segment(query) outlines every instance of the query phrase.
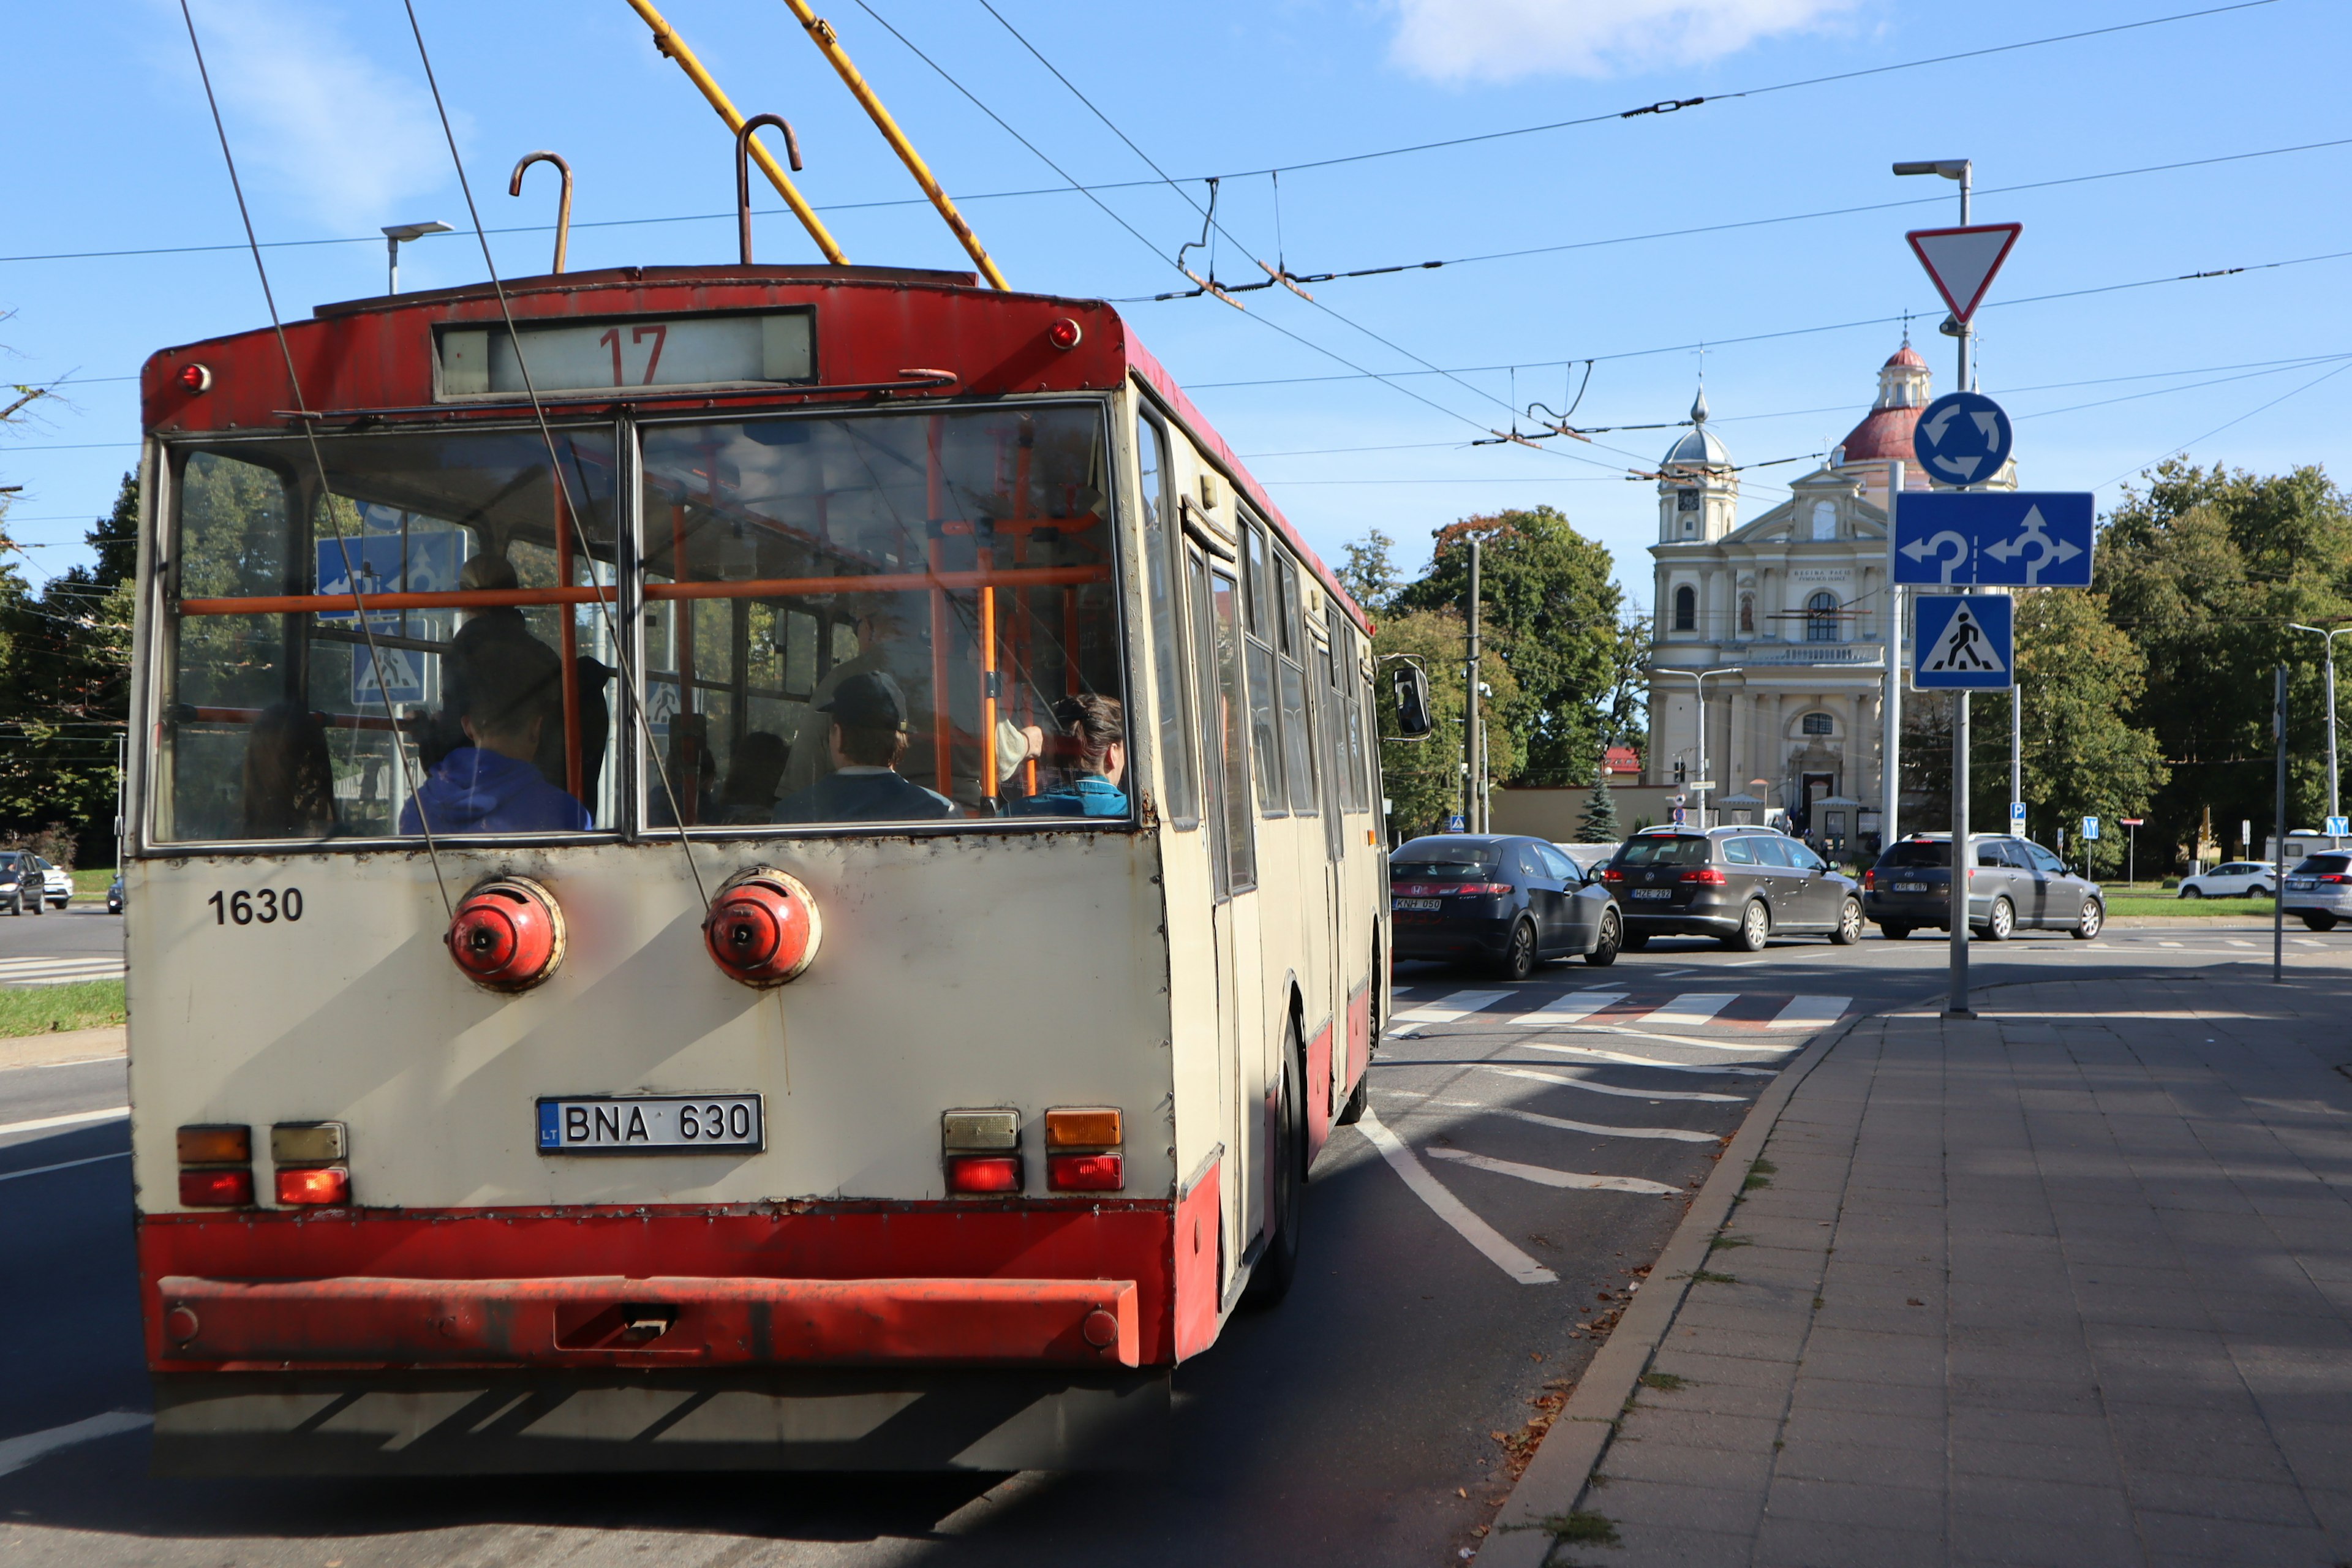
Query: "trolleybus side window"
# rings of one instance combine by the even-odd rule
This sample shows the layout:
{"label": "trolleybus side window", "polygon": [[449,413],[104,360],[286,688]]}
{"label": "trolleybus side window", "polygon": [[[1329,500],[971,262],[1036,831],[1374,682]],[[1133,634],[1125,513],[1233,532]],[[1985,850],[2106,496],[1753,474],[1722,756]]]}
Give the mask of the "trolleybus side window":
{"label": "trolleybus side window", "polygon": [[[1054,713],[1065,699],[1087,694],[1118,700],[1123,692],[1105,432],[1099,404],[835,416],[794,416],[647,426],[641,429],[646,708],[667,778],[648,769],[646,820],[650,826],[836,826],[1030,816],[1131,818],[1128,780],[1097,772]],[[834,661],[807,690],[785,678],[796,616],[830,624]]]}
{"label": "trolleybus side window", "polygon": [[541,833],[613,826],[616,797],[610,763],[614,654],[595,596],[611,597],[614,559],[612,437],[603,429],[558,434],[564,487],[551,483],[546,446],[537,431],[320,436],[316,451],[299,437],[215,441],[175,447],[159,730],[149,822],[157,842],[313,840],[440,833]]}
{"label": "trolleybus side window", "polygon": [[1329,684],[1335,695],[1332,747],[1335,763],[1343,782],[1342,796],[1348,812],[1360,812],[1368,808],[1364,789],[1363,737],[1354,631],[1338,603],[1326,600],[1326,617],[1329,638],[1328,650]]}
{"label": "trolleybus side window", "polygon": [[1223,808],[1225,891],[1239,892],[1255,886],[1255,847],[1247,698],[1244,688],[1239,586],[1233,576],[1221,570],[1206,570],[1195,556],[1195,578],[1207,576],[1206,593],[1201,595],[1203,617],[1209,622],[1198,642],[1201,658],[1211,666],[1203,670],[1202,691],[1215,697],[1202,705],[1202,729],[1209,753],[1223,762],[1216,792]]}
{"label": "trolleybus side window", "polygon": [[1177,830],[1197,829],[1200,816],[1188,718],[1183,699],[1182,618],[1178,587],[1175,519],[1168,488],[1170,477],[1166,435],[1157,420],[1145,414],[1137,419],[1136,435],[1142,514],[1146,586],[1150,601],[1159,763],[1164,816]]}
{"label": "trolleybus side window", "polygon": [[1273,579],[1265,529],[1252,519],[1244,523],[1246,556],[1244,589],[1246,607],[1244,624],[1251,753],[1255,763],[1259,811],[1269,816],[1286,816],[1289,805],[1284,773],[1285,753],[1280,735],[1274,639],[1277,634]]}
{"label": "trolleybus side window", "polygon": [[1276,619],[1280,637],[1278,661],[1281,710],[1280,722],[1285,747],[1290,808],[1298,815],[1312,816],[1318,811],[1316,765],[1303,662],[1309,652],[1302,631],[1297,574],[1287,555],[1276,548],[1275,553]]}

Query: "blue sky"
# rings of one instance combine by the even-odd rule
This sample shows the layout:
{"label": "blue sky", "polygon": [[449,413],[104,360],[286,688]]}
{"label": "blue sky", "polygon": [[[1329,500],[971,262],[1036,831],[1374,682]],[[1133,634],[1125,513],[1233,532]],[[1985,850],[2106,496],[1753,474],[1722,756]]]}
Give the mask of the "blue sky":
{"label": "blue sky", "polygon": [[[2352,57],[2352,5],[2293,0],[1819,85],[1759,89],[2182,14],[2195,0],[1293,0],[1210,9],[993,0],[997,11],[1181,185],[1101,190],[1129,234],[884,29],[883,17],[1070,175],[1091,185],[1154,176],[979,0],[829,0],[821,7],[1020,288],[1125,300],[1185,286],[1168,258],[1201,228],[1202,176],[1220,174],[1217,276],[1260,278],[1253,255],[1302,274],[1445,258],[1450,266],[1248,295],[1246,314],[1206,299],[1121,307],[1318,549],[1381,528],[1418,563],[1433,528],[1471,512],[1549,501],[1612,549],[1629,590],[1646,599],[1655,496],[1624,471],[1655,460],[1673,433],[1633,431],[1544,450],[1465,445],[1527,404],[1582,393],[1579,426],[1650,425],[1682,417],[1703,365],[1717,426],[1743,464],[1825,451],[1861,415],[1907,310],[1943,391],[1953,368],[1939,307],[1901,233],[1953,221],[1952,185],[1889,175],[1893,159],[1973,157],[1979,219],[2027,226],[1979,322],[1979,383],[2018,416],[2021,474],[2033,488],[2099,488],[2103,508],[2140,468],[2172,449],[2264,472],[2315,461],[2340,475],[2352,381],[2347,286],[2352,253],[2352,144],[2235,158],[2352,137],[2332,63]],[[0,435],[0,483],[25,487],[6,521],[36,578],[81,558],[76,541],[136,457],[136,367],[155,348],[267,323],[174,0],[15,8],[16,144],[0,244],[1,380],[74,383]],[[504,176],[524,151],[558,149],[578,171],[572,267],[733,259],[731,153],[725,131],[621,0],[415,1],[487,225],[549,224],[552,182],[509,200]],[[383,223],[467,219],[398,0],[193,0],[262,238],[266,258],[289,315],[383,288]],[[670,0],[667,16],[744,108],[790,116],[809,164],[802,184],[856,262],[958,266],[962,257],[779,0]],[[478,281],[477,242],[466,233],[408,247],[404,288]],[[1601,122],[1317,168],[1315,161],[1596,115]],[[782,215],[760,221],[762,258],[814,259],[807,238]],[[502,272],[543,270],[548,234],[494,236]],[[1807,463],[1748,471],[1742,515],[1756,516]],[[24,258],[190,246],[231,247],[192,254]],[[1622,120],[1626,108],[1702,95],[1705,105]],[[2284,261],[2223,278],[2110,288]],[[1906,200],[1917,205],[1769,221]]]}

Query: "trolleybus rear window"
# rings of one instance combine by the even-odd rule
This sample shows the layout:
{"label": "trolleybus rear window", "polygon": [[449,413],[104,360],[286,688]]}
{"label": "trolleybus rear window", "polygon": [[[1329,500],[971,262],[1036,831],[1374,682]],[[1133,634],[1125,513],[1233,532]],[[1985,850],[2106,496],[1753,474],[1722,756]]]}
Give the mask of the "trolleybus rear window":
{"label": "trolleybus rear window", "polygon": [[[1128,818],[1130,815],[1105,433],[1099,405],[653,425],[641,432],[646,709],[662,741],[662,766],[647,778],[649,826],[839,826],[1018,816]],[[814,665],[799,652],[818,627]]]}

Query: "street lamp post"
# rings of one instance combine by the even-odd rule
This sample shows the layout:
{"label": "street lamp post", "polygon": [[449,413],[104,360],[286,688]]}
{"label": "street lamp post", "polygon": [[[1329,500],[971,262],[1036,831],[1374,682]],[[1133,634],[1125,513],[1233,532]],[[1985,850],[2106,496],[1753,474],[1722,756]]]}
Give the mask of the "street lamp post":
{"label": "street lamp post", "polygon": [[[2295,623],[2290,628],[2322,636],[2326,647],[2325,675],[2327,746],[2328,816],[2331,819],[2340,813],[2336,689],[2333,654],[2333,640],[2336,636],[2352,632],[2352,625],[2330,629]],[[2279,828],[2283,840],[2285,830],[2283,821]]]}
{"label": "street lamp post", "polygon": [[382,232],[386,236],[388,255],[388,295],[396,295],[398,291],[399,247],[404,242],[414,241],[426,235],[452,232],[452,226],[437,220],[383,226]]}
{"label": "street lamp post", "polygon": [[[1704,682],[1708,677],[1740,673],[1736,668],[1722,668],[1698,671],[1653,667],[1652,675],[1685,676],[1694,679],[1696,706],[1698,768],[1698,784],[1706,784],[1713,783],[1707,771],[1706,735],[1706,714],[1704,699]],[[1706,789],[1699,789],[1698,826],[1702,833],[1706,829]]]}

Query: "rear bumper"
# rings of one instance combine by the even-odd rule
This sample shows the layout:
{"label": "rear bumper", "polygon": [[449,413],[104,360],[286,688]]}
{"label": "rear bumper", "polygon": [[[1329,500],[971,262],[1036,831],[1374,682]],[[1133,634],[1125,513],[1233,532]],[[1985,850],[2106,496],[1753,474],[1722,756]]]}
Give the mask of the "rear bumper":
{"label": "rear bumper", "polygon": [[154,1376],[153,1468],[164,1475],[414,1475],[678,1471],[1137,1469],[1164,1466],[1170,1447],[1170,1376],[1166,1368],[1078,1372],[910,1369],[598,1373],[425,1372],[163,1373]]}
{"label": "rear bumper", "polygon": [[1399,915],[1391,920],[1391,941],[1394,955],[1401,959],[1454,957],[1471,955],[1500,957],[1506,950],[1514,921],[1510,919],[1450,919],[1423,923]]}
{"label": "rear bumper", "polygon": [[929,1363],[1133,1368],[1139,1363],[1138,1291],[1133,1280],[984,1279],[832,1279],[682,1277],[442,1279],[368,1277],[254,1282],[167,1275],[157,1282],[167,1356],[214,1364],[522,1364],[556,1366]]}
{"label": "rear bumper", "polygon": [[1618,907],[1627,931],[1654,934],[1685,934],[1727,935],[1738,931],[1746,900],[1734,900],[1717,894],[1694,898],[1688,906],[1681,908],[1645,905],[1619,895]]}

